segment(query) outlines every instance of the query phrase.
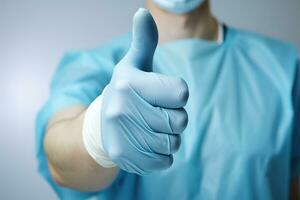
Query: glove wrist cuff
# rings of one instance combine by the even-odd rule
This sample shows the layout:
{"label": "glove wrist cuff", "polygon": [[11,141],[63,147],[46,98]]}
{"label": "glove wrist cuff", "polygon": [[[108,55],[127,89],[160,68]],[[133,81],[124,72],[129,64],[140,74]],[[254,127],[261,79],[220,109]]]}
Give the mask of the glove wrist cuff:
{"label": "glove wrist cuff", "polygon": [[83,126],[83,131],[82,133],[83,137],[83,141],[85,148],[90,156],[100,165],[105,168],[111,168],[116,166],[116,164],[111,161],[107,154],[104,150],[102,142],[101,129],[101,117],[102,95],[100,95],[94,100],[88,108],[85,114]]}

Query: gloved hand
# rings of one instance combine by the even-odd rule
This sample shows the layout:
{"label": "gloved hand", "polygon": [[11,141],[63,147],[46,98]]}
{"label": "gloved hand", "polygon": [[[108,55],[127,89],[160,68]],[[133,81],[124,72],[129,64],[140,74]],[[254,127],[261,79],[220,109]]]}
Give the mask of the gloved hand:
{"label": "gloved hand", "polygon": [[112,78],[102,94],[101,126],[102,140],[103,147],[110,159],[122,169],[132,173],[143,174],[158,170],[166,169],[172,165],[173,159],[172,155],[177,151],[180,145],[180,135],[186,127],[188,120],[187,112],[182,108],[186,104],[188,97],[188,88],[186,82],[182,79],[168,76],[152,72],[152,63],[153,57],[158,41],[158,34],[156,25],[150,13],[145,9],[140,9],[135,15],[133,21],[133,35],[131,47],[125,57],[118,63],[113,72]]}

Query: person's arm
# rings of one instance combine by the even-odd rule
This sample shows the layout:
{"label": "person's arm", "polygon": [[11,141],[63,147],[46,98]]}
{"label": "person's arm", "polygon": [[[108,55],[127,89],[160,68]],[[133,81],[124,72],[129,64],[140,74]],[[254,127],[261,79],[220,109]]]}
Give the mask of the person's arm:
{"label": "person's arm", "polygon": [[110,185],[116,177],[119,169],[117,167],[111,168],[103,168],[93,160],[87,152],[83,143],[82,131],[83,121],[86,109],[84,106],[76,106],[75,107],[69,108],[58,113],[49,121],[44,142],[44,146],[48,161],[49,170],[55,182],[62,186],[72,188],[79,191],[98,191]]}
{"label": "person's arm", "polygon": [[158,42],[158,34],[155,22],[148,10],[141,9],[134,15],[133,26],[133,34],[132,43],[127,53],[114,68],[111,80],[98,97],[89,105],[88,110],[84,107],[74,107],[56,114],[49,123],[44,142],[46,154],[49,161],[49,167],[54,180],[61,185],[81,191],[98,191],[109,185],[116,178],[119,168],[129,173],[135,173],[141,175],[168,168],[173,164],[173,154],[179,150],[181,135],[188,123],[188,115],[184,108],[188,100],[189,93],[187,84],[182,78],[164,75],[152,71],[153,56]]}

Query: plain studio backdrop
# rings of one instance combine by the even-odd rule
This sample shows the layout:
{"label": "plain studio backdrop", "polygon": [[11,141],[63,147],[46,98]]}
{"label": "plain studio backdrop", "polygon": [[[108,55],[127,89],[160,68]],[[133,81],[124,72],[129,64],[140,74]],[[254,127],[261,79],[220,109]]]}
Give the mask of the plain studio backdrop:
{"label": "plain studio backdrop", "polygon": [[[104,42],[131,29],[132,17],[137,8],[145,5],[143,0],[53,0],[49,1],[31,0],[0,0],[0,118],[0,199],[41,199],[45,200],[57,198],[45,181],[38,174],[36,168],[35,151],[34,122],[37,111],[47,99],[49,84],[55,68],[64,53],[68,51],[98,47]],[[293,43],[300,49],[300,0],[212,0],[213,13],[222,21],[229,25],[258,32]]]}

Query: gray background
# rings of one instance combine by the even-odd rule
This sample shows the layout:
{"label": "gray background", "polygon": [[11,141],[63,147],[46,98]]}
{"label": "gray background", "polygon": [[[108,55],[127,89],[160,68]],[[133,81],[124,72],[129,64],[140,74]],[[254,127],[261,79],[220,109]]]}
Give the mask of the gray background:
{"label": "gray background", "polygon": [[[90,48],[97,47],[103,42],[130,29],[131,25],[131,18],[136,9],[144,4],[144,0],[123,0],[119,1],[105,0],[51,0],[47,1],[33,0],[0,0],[0,123],[0,199],[8,200],[13,199],[57,199],[52,191],[36,172],[36,165],[34,149],[34,121],[36,113],[48,96],[48,87],[53,71],[64,52],[75,49]],[[213,11],[218,18],[230,25],[256,31],[291,42],[300,47],[300,0],[216,0],[212,2]]]}

